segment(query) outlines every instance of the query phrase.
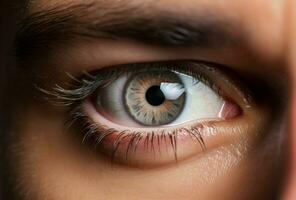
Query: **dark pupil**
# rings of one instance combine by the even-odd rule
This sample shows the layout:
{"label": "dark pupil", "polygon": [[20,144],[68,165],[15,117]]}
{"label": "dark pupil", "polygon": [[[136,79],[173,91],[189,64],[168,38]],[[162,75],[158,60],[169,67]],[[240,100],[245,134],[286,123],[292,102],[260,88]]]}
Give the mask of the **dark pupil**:
{"label": "dark pupil", "polygon": [[146,97],[147,102],[153,106],[158,106],[160,105],[166,100],[164,95],[160,88],[161,87],[156,85],[151,87],[147,90],[145,98]]}

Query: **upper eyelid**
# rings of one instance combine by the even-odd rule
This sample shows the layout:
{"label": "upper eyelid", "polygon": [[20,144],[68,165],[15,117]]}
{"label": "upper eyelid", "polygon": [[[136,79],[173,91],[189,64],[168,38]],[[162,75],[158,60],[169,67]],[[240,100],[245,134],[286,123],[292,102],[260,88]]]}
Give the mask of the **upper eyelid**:
{"label": "upper eyelid", "polygon": [[[93,93],[97,89],[106,85],[110,83],[117,78],[122,74],[127,73],[132,73],[133,69],[139,72],[142,69],[139,69],[139,65],[145,68],[145,64],[148,67],[154,67],[160,69],[164,68],[173,70],[175,66],[179,71],[181,66],[182,61],[172,61],[168,62],[139,63],[129,64],[125,66],[107,67],[98,71],[101,73],[93,72],[95,75],[90,74],[89,72],[83,71],[82,75],[79,79],[66,72],[66,74],[71,81],[66,84],[62,85],[68,85],[68,88],[57,84],[49,90],[36,86],[37,90],[38,90],[47,96],[49,101],[56,105],[70,106],[75,103],[83,100]],[[197,62],[201,67],[202,65],[207,66],[201,62]],[[197,74],[193,73],[189,75],[195,76],[199,74]],[[197,77],[203,80],[203,77]],[[206,83],[210,85],[210,82]]]}
{"label": "upper eyelid", "polygon": [[[138,63],[129,64],[125,66],[106,67],[96,72],[91,73],[83,71],[83,75],[79,78],[74,77],[70,73],[66,73],[71,82],[63,83],[69,87],[65,87],[57,84],[52,88],[48,90],[37,86],[35,87],[44,94],[49,101],[55,105],[64,106],[70,106],[79,102],[87,98],[99,88],[110,83],[114,80],[118,78],[121,74],[128,73],[132,73],[134,67],[134,70],[139,71],[139,66],[145,68],[145,64],[148,67],[154,67],[159,69],[164,68],[172,70],[176,67],[176,70],[179,71],[184,67],[189,67],[185,65],[194,65],[194,67],[200,67],[209,70],[215,71],[216,76],[223,76],[218,69],[218,65],[211,63],[207,63],[200,61],[170,61],[166,62]],[[225,77],[228,84],[232,85],[236,91],[238,95],[242,98],[246,106],[246,107],[250,107],[252,100],[252,96],[248,93],[250,91],[242,92],[240,86],[235,85],[230,78]],[[190,75],[202,81],[218,93],[221,91],[218,85],[211,81],[211,78],[205,76],[205,75],[194,72],[194,68],[193,71],[185,71]],[[190,70],[190,66],[189,68],[186,70]]]}

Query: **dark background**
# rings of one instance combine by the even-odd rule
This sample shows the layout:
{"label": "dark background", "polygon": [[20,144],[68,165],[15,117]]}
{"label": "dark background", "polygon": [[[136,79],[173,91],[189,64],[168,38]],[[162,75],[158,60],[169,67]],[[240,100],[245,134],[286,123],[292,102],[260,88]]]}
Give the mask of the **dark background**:
{"label": "dark background", "polygon": [[4,166],[5,162],[5,145],[7,144],[6,135],[7,130],[9,126],[9,112],[12,105],[9,104],[9,97],[11,92],[15,92],[10,86],[12,85],[10,81],[13,80],[13,76],[15,69],[12,46],[13,40],[16,24],[16,17],[19,10],[17,1],[11,0],[0,0],[0,48],[0,199],[10,199],[4,196],[4,191],[7,191],[7,185],[3,182],[8,179],[7,171]]}

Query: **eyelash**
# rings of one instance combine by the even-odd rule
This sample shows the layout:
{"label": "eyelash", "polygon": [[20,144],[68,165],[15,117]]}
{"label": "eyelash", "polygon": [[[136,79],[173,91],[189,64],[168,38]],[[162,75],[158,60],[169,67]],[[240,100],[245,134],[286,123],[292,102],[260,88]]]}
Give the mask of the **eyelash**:
{"label": "eyelash", "polygon": [[[197,72],[193,70],[189,62],[169,62],[165,63],[154,63],[134,64],[118,67],[110,67],[93,73],[83,72],[83,76],[78,79],[68,73],[65,74],[70,78],[70,82],[66,84],[68,88],[64,88],[57,84],[50,90],[46,90],[38,87],[36,88],[47,96],[47,100],[51,102],[52,104],[69,108],[70,114],[65,123],[67,130],[75,124],[78,124],[83,133],[83,142],[91,142],[95,149],[105,138],[113,134],[117,136],[113,144],[113,150],[111,158],[112,162],[113,162],[118,146],[123,140],[128,139],[128,143],[126,151],[126,159],[127,161],[131,152],[136,153],[137,147],[140,141],[144,141],[146,150],[152,150],[154,154],[156,153],[155,140],[158,147],[164,141],[167,149],[167,142],[168,140],[174,153],[175,160],[177,161],[177,137],[181,132],[185,132],[191,136],[196,141],[197,141],[203,151],[206,151],[206,145],[201,133],[203,132],[205,128],[215,130],[216,128],[214,124],[210,122],[200,122],[188,128],[180,128],[167,131],[165,128],[156,134],[154,131],[141,133],[127,130],[121,131],[114,130],[92,121],[89,117],[85,115],[81,106],[85,99],[89,99],[95,91],[103,87],[105,87],[124,73],[129,74],[131,70],[133,72],[152,68],[159,69],[169,69],[173,71],[183,72],[200,80],[212,89],[219,95],[223,97],[224,95],[220,89],[210,78],[203,74]],[[211,64],[194,62],[195,66],[198,65],[201,67],[213,70],[218,66],[211,66]]]}
{"label": "eyelash", "polygon": [[[164,129],[156,134],[154,131],[150,132],[138,132],[126,130],[122,131],[118,131],[114,129],[109,128],[103,125],[92,122],[89,117],[85,115],[80,107],[75,108],[71,113],[72,118],[66,122],[68,128],[78,121],[80,129],[84,130],[84,136],[82,140],[84,142],[92,142],[91,145],[96,149],[99,144],[107,137],[113,135],[117,135],[117,136],[113,144],[113,150],[111,154],[111,161],[113,162],[115,158],[115,155],[120,144],[120,143],[126,139],[128,139],[128,144],[126,149],[125,156],[126,161],[128,161],[128,158],[131,152],[135,154],[137,149],[138,144],[143,140],[145,144],[145,150],[150,151],[151,149],[154,154],[158,151],[161,155],[160,144],[164,142],[167,150],[168,142],[169,142],[174,153],[174,157],[176,162],[178,161],[177,150],[177,135],[185,132],[191,136],[195,141],[197,141],[203,152],[207,148],[201,133],[203,132],[204,128],[215,130],[215,125],[210,123],[199,123],[191,126],[191,128],[184,128],[167,131]],[[155,147],[155,140],[157,141],[156,143],[159,147]]]}
{"label": "eyelash", "polygon": [[[85,99],[94,92],[98,89],[106,86],[123,74],[129,74],[130,71],[139,72],[139,65],[141,66],[141,70],[144,70],[154,68],[158,70],[165,69],[169,69],[173,71],[183,72],[201,81],[215,91],[218,95],[224,95],[218,86],[206,76],[202,74],[198,74],[193,70],[189,67],[185,65],[190,63],[188,62],[176,61],[176,63],[171,62],[163,63],[152,63],[132,64],[126,65],[119,67],[109,67],[105,69],[100,70],[100,73],[95,72],[91,73],[93,74],[83,71],[83,76],[77,79],[69,73],[66,72],[66,74],[71,81],[66,84],[68,88],[65,88],[57,84],[50,90],[47,90],[36,86],[37,89],[48,96],[47,100],[56,105],[63,106],[70,106],[76,104],[81,101]],[[210,64],[205,63],[195,63],[195,65],[198,64],[199,67],[208,68]]]}

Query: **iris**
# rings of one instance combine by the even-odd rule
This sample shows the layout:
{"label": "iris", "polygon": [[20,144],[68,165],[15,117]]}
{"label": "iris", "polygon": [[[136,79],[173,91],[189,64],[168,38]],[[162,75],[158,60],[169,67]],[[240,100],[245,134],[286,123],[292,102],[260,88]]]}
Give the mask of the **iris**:
{"label": "iris", "polygon": [[183,109],[185,102],[185,90],[182,82],[178,75],[172,71],[166,70],[156,70],[152,71],[146,72],[141,72],[133,75],[127,82],[126,86],[125,99],[125,105],[128,111],[130,116],[136,121],[141,124],[148,126],[152,126],[165,125],[171,122],[177,118]]}

